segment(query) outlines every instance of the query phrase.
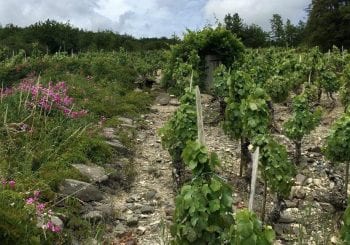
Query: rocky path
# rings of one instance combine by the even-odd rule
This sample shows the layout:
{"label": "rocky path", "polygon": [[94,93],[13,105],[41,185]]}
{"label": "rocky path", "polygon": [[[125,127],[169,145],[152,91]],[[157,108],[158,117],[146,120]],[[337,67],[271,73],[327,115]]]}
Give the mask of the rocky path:
{"label": "rocky path", "polygon": [[145,124],[144,129],[138,132],[136,150],[134,161],[136,172],[135,180],[129,192],[116,195],[114,201],[116,210],[120,210],[123,221],[116,227],[122,234],[125,230],[132,231],[132,235],[139,244],[146,245],[165,244],[169,236],[169,233],[167,228],[174,209],[174,199],[171,164],[170,157],[167,151],[162,148],[160,138],[157,132],[160,127],[166,122],[169,116],[176,110],[176,106],[169,105],[163,106],[155,104],[151,109],[151,113],[145,116],[144,120]]}

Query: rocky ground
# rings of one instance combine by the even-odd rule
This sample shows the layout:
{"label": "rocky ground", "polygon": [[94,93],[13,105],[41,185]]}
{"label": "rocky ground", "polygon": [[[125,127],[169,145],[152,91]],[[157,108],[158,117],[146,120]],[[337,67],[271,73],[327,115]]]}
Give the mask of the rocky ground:
{"label": "rocky ground", "polygon": [[[123,119],[125,127],[133,127],[137,128],[135,152],[131,156],[127,148],[116,139],[117,129],[109,128],[104,128],[104,135],[109,144],[124,155],[120,162],[109,167],[116,169],[126,163],[135,166],[135,178],[128,190],[117,191],[113,183],[120,181],[120,175],[106,174],[105,170],[92,166],[93,170],[88,170],[81,166],[75,166],[95,184],[87,188],[88,193],[80,193],[79,199],[90,203],[84,214],[88,219],[98,220],[114,218],[107,224],[108,239],[113,244],[140,244],[144,245],[167,244],[170,238],[169,229],[174,209],[174,197],[171,160],[168,152],[162,148],[160,138],[157,132],[164,124],[176,109],[179,104],[174,97],[161,93],[158,97],[149,114],[144,115],[141,126],[135,126],[133,120]],[[303,161],[299,167],[291,195],[286,202],[286,206],[278,222],[273,225],[278,237],[276,244],[336,244],[342,211],[342,204],[339,195],[339,189],[343,182],[343,166],[337,167],[333,165],[324,158],[321,151],[325,138],[333,121],[341,115],[343,109],[338,105],[335,109],[325,110],[322,122],[316,130],[303,141]],[[222,165],[218,172],[233,186],[234,192],[235,208],[247,207],[249,190],[244,180],[238,177],[240,156],[240,143],[229,139],[224,133],[220,124],[219,106],[210,95],[203,95],[202,100],[204,115],[206,144],[211,151],[215,151],[221,160]],[[279,128],[291,116],[288,107],[279,105],[276,108],[276,123]],[[254,210],[260,215],[263,192],[263,184],[258,180]],[[72,180],[67,180],[62,186],[62,191],[67,194],[74,193],[74,187],[88,184],[76,183]],[[275,134],[276,139],[285,145],[292,157],[294,149],[293,145],[283,134]],[[267,214],[272,210],[274,195],[268,195]],[[324,106],[329,102],[324,100]]]}

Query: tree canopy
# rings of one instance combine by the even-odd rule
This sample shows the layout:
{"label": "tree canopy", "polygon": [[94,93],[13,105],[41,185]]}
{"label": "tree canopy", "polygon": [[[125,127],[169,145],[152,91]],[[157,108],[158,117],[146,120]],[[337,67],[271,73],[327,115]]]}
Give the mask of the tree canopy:
{"label": "tree canopy", "polygon": [[308,10],[309,16],[306,27],[306,40],[309,45],[313,46],[318,45],[325,51],[329,49],[334,45],[338,47],[350,48],[350,0],[312,0]]}

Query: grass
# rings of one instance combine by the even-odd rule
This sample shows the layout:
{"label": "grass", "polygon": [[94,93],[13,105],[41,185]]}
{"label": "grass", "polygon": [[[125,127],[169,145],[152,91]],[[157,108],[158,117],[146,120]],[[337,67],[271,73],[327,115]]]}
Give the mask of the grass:
{"label": "grass", "polygon": [[[0,80],[3,88],[13,88],[25,80],[31,80],[34,87],[40,84],[44,90],[52,90],[54,85],[61,81],[66,81],[66,95],[73,99],[73,103],[66,110],[78,111],[87,110],[87,114],[73,119],[56,101],[48,99],[49,95],[37,94],[17,89],[5,95],[3,89],[1,93],[0,109],[2,112],[0,116],[0,179],[12,179],[16,181],[16,188],[12,190],[0,189],[0,199],[5,198],[14,202],[16,207],[7,206],[1,202],[0,221],[0,239],[6,243],[16,240],[17,244],[25,244],[29,241],[34,244],[70,243],[72,239],[85,240],[87,236],[102,240],[104,227],[99,223],[93,224],[81,218],[81,203],[72,197],[65,201],[64,207],[49,206],[56,212],[63,214],[65,225],[64,232],[60,235],[43,233],[41,229],[36,227],[35,212],[28,210],[28,206],[24,202],[27,194],[39,189],[42,193],[40,201],[52,205],[58,197],[57,191],[61,181],[68,178],[87,181],[77,170],[72,167],[73,163],[103,165],[119,161],[120,156],[106,143],[101,135],[101,131],[104,126],[118,127],[117,138],[129,148],[133,148],[133,140],[136,128],[119,128],[118,117],[129,117],[137,121],[141,114],[146,113],[153,99],[149,93],[134,91],[135,86],[134,82],[139,75],[140,70],[147,72],[144,67],[135,67],[135,63],[142,65],[142,56],[135,54],[130,54],[122,59],[118,58],[119,53],[88,53],[72,57],[60,55],[38,57],[34,59],[29,58],[25,61],[20,59],[5,60],[0,69]],[[114,181],[120,181],[120,186],[126,188],[133,180],[135,172],[131,161],[125,161],[114,175]],[[46,99],[52,108],[48,109],[39,103]],[[131,58],[139,62],[130,62]]]}

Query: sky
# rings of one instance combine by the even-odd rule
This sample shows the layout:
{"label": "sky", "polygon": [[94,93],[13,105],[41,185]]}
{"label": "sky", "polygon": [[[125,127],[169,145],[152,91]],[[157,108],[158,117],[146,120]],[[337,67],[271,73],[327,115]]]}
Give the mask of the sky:
{"label": "sky", "polygon": [[250,24],[254,23],[262,26],[264,30],[268,31],[270,26],[269,21],[274,13],[280,14],[284,20],[289,19],[296,24],[300,20],[306,21],[306,16],[305,9],[312,0],[295,0],[291,1],[283,0],[0,0],[0,24],[4,25],[11,23],[20,26],[26,26],[39,21],[44,21],[48,19],[55,20],[61,22],[69,22],[74,26],[88,30],[98,31],[99,30],[110,30],[123,34],[128,34],[138,37],[160,37],[164,36],[169,37],[174,34],[181,36],[187,28],[192,30],[196,30],[200,29],[206,25],[215,25],[216,20],[222,21],[224,17],[227,13],[238,13],[245,23]]}

